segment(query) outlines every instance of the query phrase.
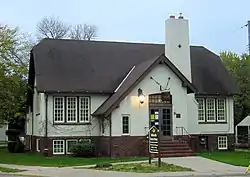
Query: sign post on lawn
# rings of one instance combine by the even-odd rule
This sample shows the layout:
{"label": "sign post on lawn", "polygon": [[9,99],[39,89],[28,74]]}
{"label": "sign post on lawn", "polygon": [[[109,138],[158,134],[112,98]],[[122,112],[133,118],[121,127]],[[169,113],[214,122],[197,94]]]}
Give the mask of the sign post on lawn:
{"label": "sign post on lawn", "polygon": [[150,165],[151,163],[151,154],[158,154],[158,165],[161,166],[161,162],[159,150],[160,149],[159,146],[159,130],[155,127],[157,126],[152,126],[149,130],[149,157],[150,155],[149,160]]}

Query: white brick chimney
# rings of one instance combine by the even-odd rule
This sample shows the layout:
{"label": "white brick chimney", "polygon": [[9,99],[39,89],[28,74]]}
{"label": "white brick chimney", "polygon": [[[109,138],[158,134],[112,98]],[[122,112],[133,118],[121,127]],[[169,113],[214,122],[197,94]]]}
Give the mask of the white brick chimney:
{"label": "white brick chimney", "polygon": [[189,27],[188,20],[183,18],[184,17],[180,15],[177,19],[175,16],[170,16],[165,22],[165,54],[167,58],[171,60],[172,63],[181,71],[183,75],[185,75],[187,79],[191,82],[191,73],[190,54],[189,33]]}

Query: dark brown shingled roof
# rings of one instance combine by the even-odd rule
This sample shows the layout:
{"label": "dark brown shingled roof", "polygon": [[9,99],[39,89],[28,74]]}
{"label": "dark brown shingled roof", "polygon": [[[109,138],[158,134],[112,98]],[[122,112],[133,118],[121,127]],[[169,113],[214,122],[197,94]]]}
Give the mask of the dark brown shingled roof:
{"label": "dark brown shingled roof", "polygon": [[[77,92],[100,93],[114,93],[114,91],[124,78],[133,66],[160,55],[164,53],[164,44],[152,44],[130,43],[115,42],[87,41],[45,39],[33,48],[31,55],[31,63],[35,63],[30,68],[30,73],[29,77],[36,77],[37,89],[40,92]],[[228,73],[219,57],[205,48],[197,46],[190,47],[191,53],[191,61],[192,83],[197,89],[199,94],[213,95],[217,94],[226,95],[240,93],[233,79]],[[34,78],[29,78],[30,84]]]}
{"label": "dark brown shingled roof", "polygon": [[163,54],[159,56],[142,62],[142,63],[137,64],[135,67],[125,80],[117,91],[99,107],[93,114],[95,116],[101,115],[108,116],[112,111],[127,95],[134,87],[137,84],[146,76],[146,74],[150,72],[157,64],[161,63],[165,63],[179,78],[183,83],[183,86],[186,85],[188,89],[187,90],[188,93],[193,93],[197,91],[194,87],[188,80],[173,64],[170,60],[166,58],[164,54]]}

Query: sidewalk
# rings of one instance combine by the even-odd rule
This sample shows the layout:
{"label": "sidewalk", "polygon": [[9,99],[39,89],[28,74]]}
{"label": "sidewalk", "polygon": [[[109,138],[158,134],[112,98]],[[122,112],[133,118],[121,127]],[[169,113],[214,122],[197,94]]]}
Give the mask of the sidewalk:
{"label": "sidewalk", "polygon": [[[171,177],[171,176],[175,177],[180,176],[220,176],[224,175],[231,176],[250,176],[250,174],[245,174],[246,167],[238,167],[218,162],[207,159],[200,157],[185,157],[181,158],[163,158],[162,161],[164,162],[173,164],[185,167],[192,168],[196,172],[172,172],[150,173],[138,173],[120,172],[106,171],[102,171],[87,169],[75,169],[75,167],[49,167],[27,166],[2,164],[0,166],[4,167],[20,169],[28,171],[16,173],[14,174],[19,175],[45,176],[52,177],[80,177],[84,176],[93,177],[142,177],[140,176],[147,177],[162,177],[166,176]],[[136,163],[134,162],[126,162],[129,163]]]}

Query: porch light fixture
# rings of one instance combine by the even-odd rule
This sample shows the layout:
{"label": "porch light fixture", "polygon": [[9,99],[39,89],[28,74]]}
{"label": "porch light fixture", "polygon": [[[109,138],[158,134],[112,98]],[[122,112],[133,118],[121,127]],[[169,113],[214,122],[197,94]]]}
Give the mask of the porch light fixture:
{"label": "porch light fixture", "polygon": [[138,97],[141,104],[143,104],[145,100],[145,95],[144,95],[142,90],[140,87],[138,90]]}

